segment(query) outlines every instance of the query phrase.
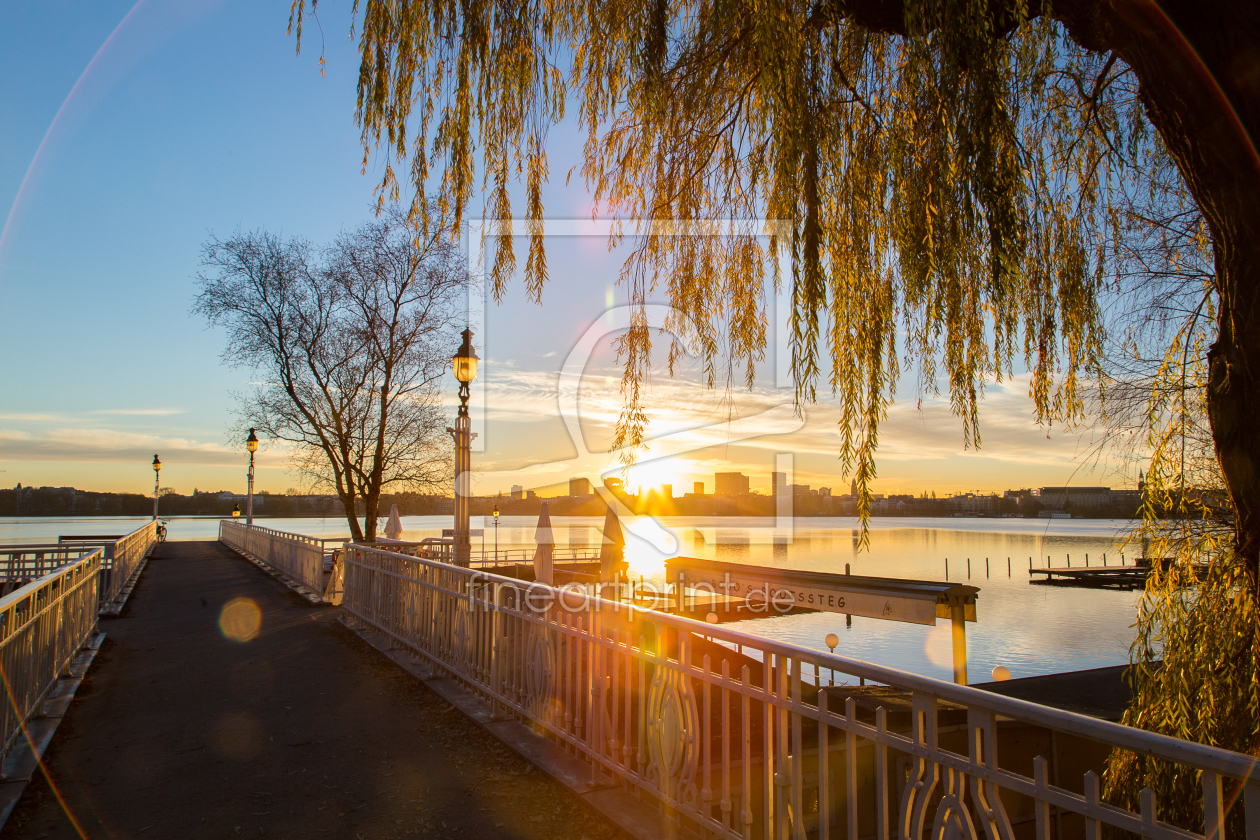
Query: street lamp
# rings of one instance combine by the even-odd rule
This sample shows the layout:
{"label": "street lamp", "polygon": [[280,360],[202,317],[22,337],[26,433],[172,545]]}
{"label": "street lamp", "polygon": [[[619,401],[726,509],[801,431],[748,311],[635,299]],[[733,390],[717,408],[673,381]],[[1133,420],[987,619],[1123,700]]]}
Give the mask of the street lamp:
{"label": "street lamp", "polygon": [[454,561],[457,566],[470,567],[471,553],[469,528],[470,512],[470,499],[471,441],[473,437],[467,403],[470,395],[470,383],[475,379],[479,359],[472,345],[472,331],[467,328],[462,331],[463,342],[453,359],[453,373],[460,384],[459,391],[460,405],[454,428],[447,428],[455,443],[455,474],[454,478],[455,508],[455,532]]}
{"label": "street lamp", "polygon": [[153,519],[156,521],[158,517],[159,483],[160,471],[162,465],[157,454],[155,454],[151,466],[155,473],[155,491]]}
{"label": "street lamp", "polygon": [[248,474],[248,481],[247,504],[246,512],[247,526],[252,526],[252,503],[254,476],[254,454],[257,450],[259,446],[259,441],[255,433],[255,429],[252,427],[246,441],[246,447],[250,454],[250,458]]}
{"label": "street lamp", "polygon": [[498,557],[497,556],[497,547],[498,543],[497,536],[500,513],[496,503],[493,510],[493,514],[495,537],[494,541],[495,555],[495,565],[497,566]]}

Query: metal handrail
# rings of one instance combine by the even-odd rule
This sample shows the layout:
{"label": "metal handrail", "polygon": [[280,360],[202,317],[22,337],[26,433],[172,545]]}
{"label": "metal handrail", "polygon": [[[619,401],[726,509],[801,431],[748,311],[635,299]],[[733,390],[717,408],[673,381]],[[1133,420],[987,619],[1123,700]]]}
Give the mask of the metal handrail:
{"label": "metal handrail", "polygon": [[142,561],[157,542],[157,521],[153,520],[146,523],[131,533],[115,540],[105,546],[105,562],[102,567],[101,600],[103,604],[116,604],[122,596],[122,591]]}
{"label": "metal handrail", "polygon": [[279,531],[232,520],[221,520],[219,531],[219,541],[239,552],[281,571],[315,592],[322,593],[324,589],[326,566],[325,560],[326,544],[336,540],[315,538],[299,534]]}
{"label": "metal handrail", "polygon": [[77,559],[92,549],[101,548],[103,553],[100,565],[101,584],[98,590],[102,606],[117,602],[123,589],[139,564],[156,542],[157,521],[150,521],[125,536],[112,538],[90,537],[79,540],[72,537],[61,537],[57,543],[0,545],[0,586],[19,586],[48,574]]}
{"label": "metal handrail", "polygon": [[96,627],[103,550],[98,548],[0,598],[0,668],[7,696],[0,708],[0,756],[6,755],[22,735],[27,721],[37,712],[42,701]]}
{"label": "metal handrail", "polygon": [[[472,566],[479,568],[517,563],[525,564],[532,563],[536,548],[502,548],[497,551],[492,550],[474,551],[472,555]],[[564,560],[577,561],[593,561],[599,559],[601,550],[597,547],[555,547],[552,551],[552,561]]]}
{"label": "metal handrail", "polygon": [[93,548],[101,547],[99,543],[89,547],[77,544],[57,543],[46,544],[0,545],[0,584],[11,590],[50,573],[78,559]]}
{"label": "metal handrail", "polygon": [[[1260,837],[1260,771],[1254,758],[923,676],[595,597],[580,588],[554,588],[361,545],[349,545],[343,562],[344,608],[367,626],[419,655],[505,713],[525,720],[589,763],[593,782],[615,781],[640,790],[701,834],[730,838],[873,836],[879,840],[948,836],[1014,840],[1013,818],[1036,822],[1036,837],[1062,836],[1051,822],[1074,814],[1092,839],[1103,824],[1158,840],[1206,837],[1223,840],[1223,778],[1239,781],[1249,840]],[[1201,774],[1206,831],[1202,835],[1158,821],[1154,795],[1144,791],[1139,814],[1101,802],[1097,773],[1061,779],[1056,754],[1031,756],[1032,776],[998,761],[999,743],[1005,751],[1029,725],[1069,739],[1082,739],[1190,767]]]}

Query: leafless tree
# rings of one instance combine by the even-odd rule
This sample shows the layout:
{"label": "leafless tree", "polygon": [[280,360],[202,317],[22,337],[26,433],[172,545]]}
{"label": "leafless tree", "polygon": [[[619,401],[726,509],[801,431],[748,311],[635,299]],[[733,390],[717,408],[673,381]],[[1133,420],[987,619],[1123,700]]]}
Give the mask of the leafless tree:
{"label": "leafless tree", "polygon": [[[294,446],[294,467],[314,486],[330,488],[343,503],[354,540],[374,540],[382,490],[432,492],[449,480],[451,462],[438,384],[457,342],[458,312],[467,284],[467,273],[457,247],[437,225],[424,231],[392,207],[377,220],[341,236],[323,251],[300,239],[286,239],[260,230],[206,242],[194,311],[228,332],[224,362],[253,370],[259,381],[241,400],[242,421],[265,435]],[[365,520],[361,528],[356,512],[361,509]]]}

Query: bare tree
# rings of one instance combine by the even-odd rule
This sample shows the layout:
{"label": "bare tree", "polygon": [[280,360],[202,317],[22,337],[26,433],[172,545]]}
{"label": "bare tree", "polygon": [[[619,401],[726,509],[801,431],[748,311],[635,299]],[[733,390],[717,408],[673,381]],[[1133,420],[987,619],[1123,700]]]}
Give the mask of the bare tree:
{"label": "bare tree", "polygon": [[[242,420],[268,436],[294,445],[294,467],[314,485],[330,488],[343,503],[354,540],[374,540],[381,490],[432,491],[450,479],[449,446],[437,386],[456,344],[457,310],[468,280],[457,246],[439,229],[422,230],[392,207],[380,219],[342,236],[320,253],[302,239],[286,239],[261,231],[209,239],[203,250],[203,267],[194,312],[228,331],[224,362],[253,370],[260,382],[241,398]],[[361,528],[356,513],[361,508],[365,518]]]}

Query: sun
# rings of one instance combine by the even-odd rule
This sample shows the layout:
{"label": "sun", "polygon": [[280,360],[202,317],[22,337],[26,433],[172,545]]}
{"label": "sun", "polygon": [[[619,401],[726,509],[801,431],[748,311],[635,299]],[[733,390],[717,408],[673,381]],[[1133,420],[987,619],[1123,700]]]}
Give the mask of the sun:
{"label": "sun", "polygon": [[671,485],[675,495],[682,495],[685,476],[692,471],[692,465],[680,459],[670,457],[638,462],[627,471],[626,489],[631,492],[645,493],[651,490],[658,490],[665,485]]}

